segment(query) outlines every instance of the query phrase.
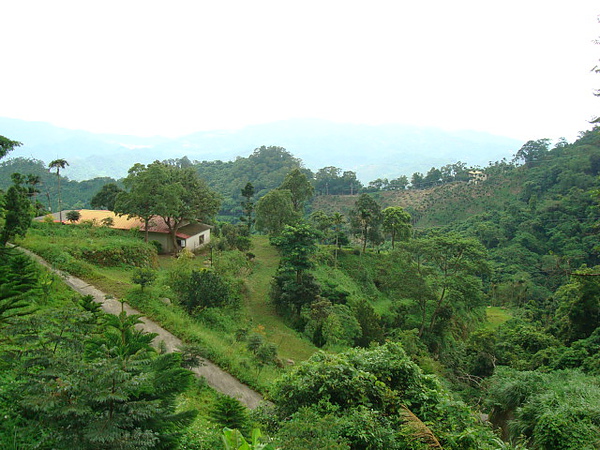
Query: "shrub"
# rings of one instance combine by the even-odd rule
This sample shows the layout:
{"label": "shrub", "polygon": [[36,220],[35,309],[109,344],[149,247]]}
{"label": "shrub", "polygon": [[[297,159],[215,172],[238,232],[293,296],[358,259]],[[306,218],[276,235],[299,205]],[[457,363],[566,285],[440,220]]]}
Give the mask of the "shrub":
{"label": "shrub", "polygon": [[219,307],[235,303],[228,284],[215,271],[207,269],[200,269],[198,270],[193,270],[188,278],[180,285],[173,287],[178,291],[183,305],[189,314],[196,314],[205,309],[211,307]]}
{"label": "shrub", "polygon": [[151,284],[155,281],[157,274],[154,270],[147,268],[138,268],[133,271],[132,277],[132,282],[141,286],[141,290],[143,291],[145,287]]}

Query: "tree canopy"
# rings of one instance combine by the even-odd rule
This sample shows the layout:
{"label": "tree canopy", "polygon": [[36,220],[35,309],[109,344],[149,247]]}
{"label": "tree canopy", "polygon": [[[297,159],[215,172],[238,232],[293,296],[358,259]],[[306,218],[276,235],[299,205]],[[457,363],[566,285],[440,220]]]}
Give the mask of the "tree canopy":
{"label": "tree canopy", "polygon": [[180,227],[188,223],[209,221],[218,212],[220,201],[218,197],[198,176],[195,170],[190,167],[183,168],[157,161],[147,166],[138,163],[130,169],[128,177],[123,182],[128,191],[118,194],[115,204],[115,212],[141,218],[145,222],[147,231],[150,220],[154,216],[160,216],[168,227],[170,232],[173,248],[178,248],[176,235]]}

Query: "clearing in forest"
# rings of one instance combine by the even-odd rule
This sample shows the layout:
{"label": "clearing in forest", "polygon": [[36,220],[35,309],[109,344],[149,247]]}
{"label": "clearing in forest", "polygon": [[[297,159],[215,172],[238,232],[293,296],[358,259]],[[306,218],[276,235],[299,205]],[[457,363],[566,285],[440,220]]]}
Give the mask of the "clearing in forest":
{"label": "clearing in forest", "polygon": [[268,340],[277,346],[280,357],[285,360],[290,359],[296,362],[308,359],[316,350],[313,345],[284,323],[283,319],[278,315],[269,299],[269,292],[272,279],[276,272],[279,262],[279,256],[276,248],[270,245],[267,236],[253,236],[252,241],[254,245],[251,251],[255,254],[255,265],[253,271],[248,280],[249,292],[246,301],[247,315],[250,327],[255,330],[264,330]]}

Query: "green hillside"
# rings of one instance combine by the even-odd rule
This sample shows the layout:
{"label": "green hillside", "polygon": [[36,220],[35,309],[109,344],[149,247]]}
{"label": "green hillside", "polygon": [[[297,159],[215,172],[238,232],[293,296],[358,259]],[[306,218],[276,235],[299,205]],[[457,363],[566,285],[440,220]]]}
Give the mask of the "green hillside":
{"label": "green hillside", "polygon": [[[264,147],[234,162],[168,161],[170,180],[142,178],[146,189],[172,198],[184,181],[199,176],[222,198],[221,209],[214,221],[211,244],[196,254],[183,250],[176,256],[157,256],[156,247],[133,232],[123,233],[107,226],[28,223],[34,199],[25,178],[16,177],[4,185],[1,234],[6,240],[33,250],[59,269],[81,277],[112,295],[124,299],[188,343],[182,355],[167,356],[146,346],[148,338],[131,332],[132,320],[103,317],[89,302],[65,291],[60,281],[8,249],[3,249],[0,298],[1,357],[0,414],[11,418],[0,425],[0,442],[15,447],[59,448],[70,440],[90,449],[103,439],[121,444],[132,435],[126,425],[108,437],[97,418],[118,404],[123,418],[131,411],[133,426],[164,439],[164,448],[223,448],[220,439],[224,425],[240,430],[250,440],[251,428],[263,430],[273,448],[416,449],[512,449],[599,448],[600,428],[600,233],[600,129],[593,129],[571,144],[560,142],[552,148],[547,140],[529,141],[511,159],[480,168],[482,181],[474,182],[463,164],[450,164],[413,176],[412,182],[380,180],[359,187],[353,175],[331,166],[315,173],[302,168],[302,162],[280,147]],[[250,414],[237,402],[189,380],[178,386],[156,383],[166,370],[187,380],[184,364],[200,354],[264,394],[272,403]],[[139,402],[151,400],[165,408],[161,414],[181,413],[181,435],[172,434],[174,421],[155,421]],[[107,393],[101,371],[119,376],[120,395],[102,401],[89,392]],[[143,195],[128,199],[153,211],[175,214],[174,205]],[[82,184],[63,180],[64,195],[88,195]],[[129,196],[147,167],[139,165],[125,184]],[[19,161],[18,168],[41,167],[37,162]],[[137,444],[156,448],[142,434]],[[46,173],[44,181],[52,184],[59,177]],[[326,195],[335,188],[343,195]]]}

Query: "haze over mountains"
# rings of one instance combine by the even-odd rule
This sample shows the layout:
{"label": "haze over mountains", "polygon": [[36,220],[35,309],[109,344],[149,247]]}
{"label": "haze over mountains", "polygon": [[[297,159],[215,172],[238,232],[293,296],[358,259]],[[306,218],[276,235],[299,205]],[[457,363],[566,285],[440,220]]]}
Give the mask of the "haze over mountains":
{"label": "haze over mountains", "polygon": [[273,145],[281,146],[303,161],[305,166],[314,170],[330,165],[354,171],[363,183],[382,177],[393,178],[418,172],[426,173],[430,168],[461,161],[470,166],[486,166],[490,162],[512,157],[524,143],[518,140],[475,131],[445,131],[440,129],[402,125],[359,125],[312,119],[294,119],[247,127],[236,130],[204,131],[177,138],[153,137],[101,134],[62,128],[46,123],[0,118],[0,135],[23,142],[23,146],[10,153],[8,157],[29,157],[47,162],[59,158],[66,159],[70,165],[64,172],[67,177],[78,181],[101,176],[123,177],[135,162],[143,163],[186,156],[193,161],[229,160],[250,155],[256,147]]}

